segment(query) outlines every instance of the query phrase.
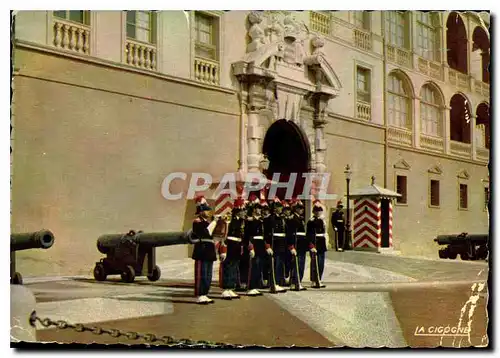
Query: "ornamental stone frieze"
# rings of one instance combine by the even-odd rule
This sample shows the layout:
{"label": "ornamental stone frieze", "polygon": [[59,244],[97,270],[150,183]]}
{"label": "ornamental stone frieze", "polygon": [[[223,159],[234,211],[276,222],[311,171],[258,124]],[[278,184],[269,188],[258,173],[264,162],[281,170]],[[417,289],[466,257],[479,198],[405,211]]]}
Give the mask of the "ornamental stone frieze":
{"label": "ornamental stone frieze", "polygon": [[[258,161],[262,155],[260,146],[268,126],[262,125],[270,121],[259,119],[259,111],[266,110],[274,115],[273,121],[282,118],[293,121],[300,126],[309,138],[312,158],[312,166],[323,172],[326,147],[323,133],[326,122],[326,109],[330,100],[338,96],[341,87],[341,83],[323,51],[324,40],[309,31],[305,24],[296,20],[289,12],[275,11],[251,11],[247,17],[249,42],[242,60],[232,64],[233,72],[244,88],[248,88],[247,113],[242,113],[242,118],[247,119],[247,133],[252,133],[246,137],[248,171],[257,171]],[[314,107],[313,124],[309,124],[300,118],[302,109]],[[309,135],[312,127],[315,135]]]}

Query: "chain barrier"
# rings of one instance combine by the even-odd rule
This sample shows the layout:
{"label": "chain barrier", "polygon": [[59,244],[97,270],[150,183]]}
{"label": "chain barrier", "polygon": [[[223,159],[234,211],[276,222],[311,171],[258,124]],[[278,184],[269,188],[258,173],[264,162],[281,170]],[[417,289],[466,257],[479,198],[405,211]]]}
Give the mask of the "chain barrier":
{"label": "chain barrier", "polygon": [[62,320],[55,321],[49,318],[41,318],[37,316],[36,311],[33,311],[30,317],[30,324],[35,328],[38,321],[43,327],[49,328],[52,327],[60,329],[67,329],[79,332],[90,332],[96,335],[108,335],[115,338],[124,337],[130,340],[142,340],[148,343],[158,343],[174,347],[176,346],[183,347],[187,346],[191,348],[243,348],[243,345],[204,341],[198,341],[187,339],[176,339],[170,336],[165,336],[157,337],[156,335],[148,333],[142,333],[131,331],[126,332],[116,329],[109,329],[93,326],[88,326],[81,324],[72,324]]}

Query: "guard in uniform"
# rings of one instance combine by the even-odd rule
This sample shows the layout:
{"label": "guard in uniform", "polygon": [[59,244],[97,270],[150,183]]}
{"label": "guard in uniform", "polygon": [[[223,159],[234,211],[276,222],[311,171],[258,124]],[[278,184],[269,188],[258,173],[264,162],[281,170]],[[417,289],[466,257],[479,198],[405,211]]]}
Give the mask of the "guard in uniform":
{"label": "guard in uniform", "polygon": [[212,220],[211,209],[208,205],[205,198],[202,196],[196,199],[196,203],[197,207],[196,212],[197,217],[194,219],[192,227],[192,243],[194,243],[194,248],[192,258],[195,262],[195,295],[199,304],[204,304],[213,303],[212,299],[208,298],[208,295],[212,279],[213,262],[216,261],[216,254],[215,243],[212,234],[217,221]]}
{"label": "guard in uniform", "polygon": [[309,246],[311,258],[311,279],[313,288],[321,288],[326,286],[320,282],[324,271],[325,255],[327,248],[327,238],[326,227],[324,219],[322,216],[323,212],[323,208],[320,201],[316,200],[313,207],[313,217],[307,222],[307,235],[310,242]]}
{"label": "guard in uniform", "polygon": [[[300,200],[296,199],[292,201],[292,208],[293,218],[289,225],[293,225],[293,228],[295,240],[292,244],[296,252],[297,259],[297,263],[292,266],[291,274],[292,290],[307,290],[301,284],[304,274],[305,268],[306,254],[309,250],[309,240],[307,239],[305,225],[306,227],[304,214],[305,210],[304,205]],[[298,278],[297,275],[297,268],[298,270]]]}
{"label": "guard in uniform", "polygon": [[223,289],[222,298],[229,300],[240,297],[233,291],[236,289],[238,280],[242,249],[242,242],[244,237],[245,223],[245,208],[243,198],[237,198],[233,205],[232,218],[229,224],[227,237],[225,241],[221,246],[220,257],[221,262],[220,267],[220,279]]}
{"label": "guard in uniform", "polygon": [[272,272],[271,268],[272,266],[272,260],[273,252],[271,248],[272,244],[272,219],[270,206],[266,200],[262,199],[260,203],[262,210],[262,216],[263,228],[264,240],[266,252],[266,256],[264,260],[262,265],[263,279],[263,283],[262,288],[269,288],[271,284],[272,276],[271,278]]}
{"label": "guard in uniform", "polygon": [[247,296],[257,296],[263,294],[258,290],[263,287],[263,264],[267,259],[266,245],[264,237],[263,219],[261,215],[261,203],[255,196],[248,206],[245,230],[245,235],[244,244],[248,246],[250,256],[249,263],[249,273],[247,283]]}
{"label": "guard in uniform", "polygon": [[273,202],[271,219],[272,241],[271,248],[273,253],[274,265],[274,277],[275,281],[274,289],[271,284],[271,293],[285,292],[287,290],[281,286],[285,286],[285,262],[287,255],[287,246],[285,228],[285,221],[282,215],[283,205],[279,198],[275,198]]}
{"label": "guard in uniform", "polygon": [[287,248],[286,252],[285,267],[285,286],[291,286],[290,276],[291,270],[294,264],[296,256],[295,244],[296,238],[296,225],[290,204],[286,201],[283,201],[283,217],[285,221],[285,231]]}
{"label": "guard in uniform", "polygon": [[331,222],[332,226],[336,232],[336,238],[337,236],[336,245],[336,250],[342,252],[345,244],[344,237],[345,239],[345,222],[344,218],[342,201],[340,199],[337,204],[336,210],[332,213]]}

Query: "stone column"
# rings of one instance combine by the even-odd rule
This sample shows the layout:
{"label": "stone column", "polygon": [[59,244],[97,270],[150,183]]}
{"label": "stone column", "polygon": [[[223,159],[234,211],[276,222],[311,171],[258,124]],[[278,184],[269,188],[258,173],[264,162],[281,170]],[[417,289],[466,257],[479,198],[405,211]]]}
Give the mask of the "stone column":
{"label": "stone column", "polygon": [[451,130],[450,113],[451,107],[449,107],[445,105],[443,109],[443,115],[444,125],[443,127],[444,131],[443,135],[444,141],[444,151],[446,154],[450,154],[450,142]]}
{"label": "stone column", "polygon": [[420,107],[420,97],[416,96],[413,100],[414,111],[413,112],[414,116],[412,130],[413,128],[413,141],[414,145],[416,148],[420,148],[420,138],[421,128]]}
{"label": "stone column", "polygon": [[320,173],[325,172],[326,167],[325,160],[326,148],[326,144],[324,138],[324,128],[327,122],[326,117],[326,107],[327,107],[329,98],[325,97],[320,94],[314,94],[315,110],[314,116],[313,123],[315,138],[314,144],[315,148],[315,172]]}
{"label": "stone column", "polygon": [[471,144],[472,158],[473,160],[477,160],[477,144],[476,135],[477,131],[476,124],[476,119],[477,119],[475,115],[471,115],[470,119],[470,123],[471,128],[470,132],[471,136]]}

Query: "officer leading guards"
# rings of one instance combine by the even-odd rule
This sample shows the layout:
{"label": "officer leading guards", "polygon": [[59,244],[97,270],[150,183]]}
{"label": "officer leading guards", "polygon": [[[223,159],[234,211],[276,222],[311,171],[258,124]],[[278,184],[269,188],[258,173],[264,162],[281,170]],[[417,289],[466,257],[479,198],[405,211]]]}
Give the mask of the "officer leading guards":
{"label": "officer leading guards", "polygon": [[245,238],[244,243],[248,245],[250,255],[249,258],[249,273],[247,281],[247,296],[257,296],[263,294],[258,290],[262,288],[263,270],[263,264],[267,259],[266,245],[264,240],[263,219],[261,216],[261,204],[257,197],[254,197],[249,203],[247,212],[247,216],[245,230]]}
{"label": "officer leading guards", "polygon": [[324,271],[325,254],[327,250],[326,239],[326,230],[324,218],[322,216],[323,212],[323,208],[320,201],[316,200],[313,207],[313,217],[307,222],[307,235],[310,242],[311,268],[311,279],[313,288],[321,288],[326,286],[320,282]]}
{"label": "officer leading guards", "polygon": [[338,251],[342,252],[345,246],[345,222],[344,218],[342,201],[340,199],[337,203],[337,209],[332,213],[331,222],[332,226],[335,230],[337,234],[336,247]]}
{"label": "officer leading guards", "polygon": [[242,198],[237,198],[233,205],[232,218],[229,224],[227,237],[225,241],[221,246],[220,251],[220,258],[221,262],[220,267],[220,280],[222,284],[221,286],[224,290],[221,297],[224,299],[230,300],[234,298],[241,298],[233,291],[236,290],[239,273],[239,268],[241,257],[242,245],[242,241],[244,237],[245,223],[245,206]]}
{"label": "officer leading guards", "polygon": [[[304,209],[304,204],[299,199],[294,199],[291,204],[293,215],[293,225],[295,236],[294,248],[296,251],[296,261],[294,260],[291,273],[292,290],[306,290],[301,283],[304,275],[306,256],[306,254],[309,250],[309,242],[306,235]],[[297,274],[297,268],[298,270],[298,277]]]}
{"label": "officer leading guards", "polygon": [[285,230],[285,221],[282,214],[283,205],[279,198],[275,198],[272,207],[271,224],[272,236],[272,244],[271,246],[273,254],[274,264],[271,268],[271,293],[285,292],[287,290],[281,286],[285,286],[285,263],[287,251],[287,246]]}
{"label": "officer leading guards", "polygon": [[196,198],[197,207],[196,212],[197,217],[193,221],[192,229],[194,248],[192,258],[195,262],[195,295],[199,304],[204,304],[213,303],[213,300],[207,297],[210,287],[212,279],[212,273],[213,263],[216,259],[215,243],[212,234],[216,224],[216,220],[212,220],[211,209],[203,196]]}

